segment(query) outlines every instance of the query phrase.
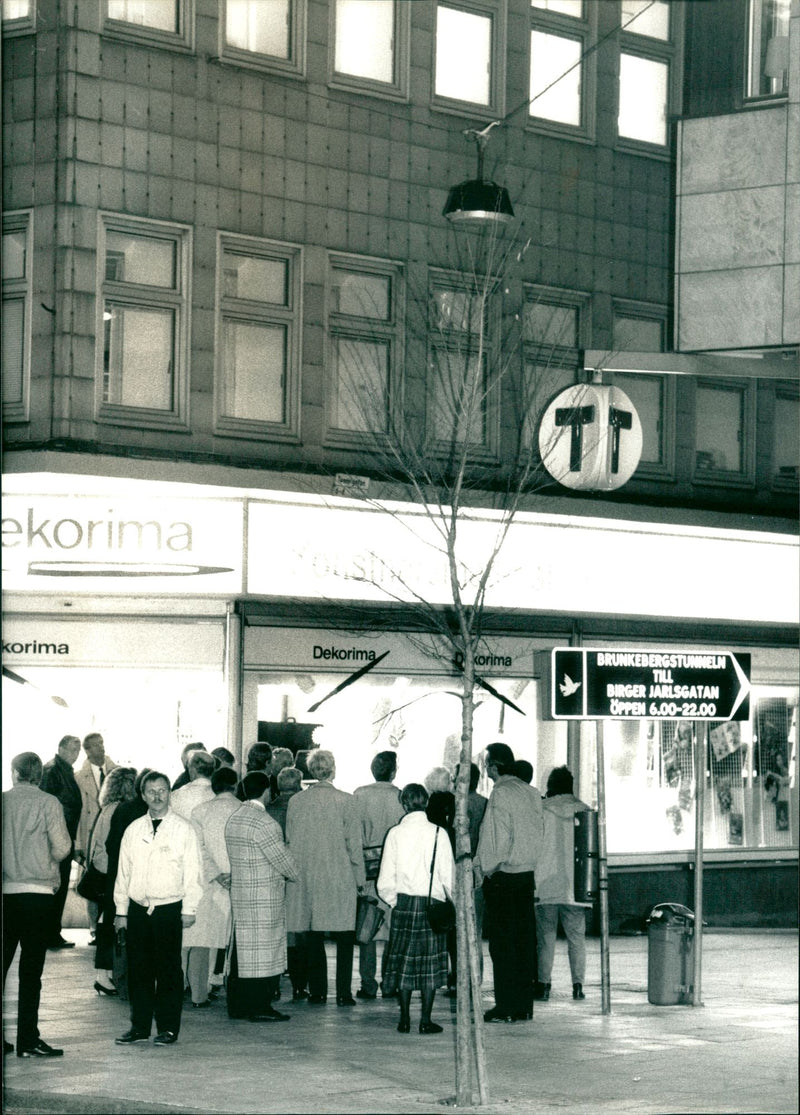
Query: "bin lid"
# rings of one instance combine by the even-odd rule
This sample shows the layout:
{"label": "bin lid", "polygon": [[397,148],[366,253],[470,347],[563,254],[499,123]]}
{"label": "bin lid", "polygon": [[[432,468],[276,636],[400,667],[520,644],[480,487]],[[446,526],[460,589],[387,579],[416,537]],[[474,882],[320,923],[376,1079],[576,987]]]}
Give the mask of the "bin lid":
{"label": "bin lid", "polygon": [[668,902],[658,904],[653,907],[647,920],[648,925],[653,923],[683,925],[693,925],[695,916],[693,911],[679,903]]}

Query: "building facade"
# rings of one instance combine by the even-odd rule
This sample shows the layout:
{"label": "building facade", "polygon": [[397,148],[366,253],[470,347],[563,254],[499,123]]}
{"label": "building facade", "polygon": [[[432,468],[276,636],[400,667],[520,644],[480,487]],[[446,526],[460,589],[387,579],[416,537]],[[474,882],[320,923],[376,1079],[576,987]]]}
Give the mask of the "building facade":
{"label": "building facade", "polygon": [[[520,459],[535,465],[488,598],[481,675],[516,708],[487,697],[476,710],[476,749],[500,737],[533,762],[540,787],[552,766],[569,761],[587,801],[596,794],[595,723],[551,722],[541,656],[554,646],[661,647],[737,651],[751,656],[750,714],[734,739],[722,723],[611,720],[605,725],[613,927],[621,927],[667,896],[686,901],[693,847],[694,749],[707,749],[705,825],[711,922],[784,924],[796,908],[797,559],[800,162],[800,16],[787,3],[723,0],[713,5],[559,0],[3,0],[3,131],[4,733],[47,755],[63,732],[103,731],[112,758],[174,769],[182,743],[198,738],[242,754],[256,738],[332,746],[344,789],[364,782],[375,749],[397,747],[401,781],[455,758],[460,725],[453,651],[423,632],[414,601],[447,608],[447,576],[430,551],[405,474],[386,465],[401,430],[445,478],[448,443],[469,444],[470,536],[480,554]],[[593,383],[623,390],[641,420],[642,456],[629,482],[600,491],[562,486],[543,470],[536,435],[547,407],[567,386]],[[450,186],[475,177],[475,147],[482,149],[483,176],[508,188],[515,220],[457,228],[442,215]],[[473,387],[473,408],[458,428],[443,368]],[[371,670],[334,696],[333,690],[366,664]]]}

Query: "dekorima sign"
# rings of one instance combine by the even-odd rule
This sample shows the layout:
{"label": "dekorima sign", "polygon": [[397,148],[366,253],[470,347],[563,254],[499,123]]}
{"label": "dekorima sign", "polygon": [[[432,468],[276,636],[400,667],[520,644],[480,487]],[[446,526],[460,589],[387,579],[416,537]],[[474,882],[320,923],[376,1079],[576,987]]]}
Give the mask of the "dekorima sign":
{"label": "dekorima sign", "polygon": [[2,571],[5,591],[71,592],[190,595],[235,594],[241,591],[243,511],[242,501],[66,495],[29,495],[5,494],[3,500],[2,535]]}
{"label": "dekorima sign", "polygon": [[729,721],[749,719],[750,654],[726,651],[686,650],[555,648],[552,652],[551,683],[551,708],[554,719],[634,719]]}

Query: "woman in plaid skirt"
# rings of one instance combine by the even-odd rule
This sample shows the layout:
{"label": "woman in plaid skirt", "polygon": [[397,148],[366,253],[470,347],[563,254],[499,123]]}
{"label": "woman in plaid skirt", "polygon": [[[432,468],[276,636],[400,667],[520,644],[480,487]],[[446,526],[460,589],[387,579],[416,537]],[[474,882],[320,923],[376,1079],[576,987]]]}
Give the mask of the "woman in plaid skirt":
{"label": "woman in plaid skirt", "polygon": [[377,883],[378,896],[393,909],[384,980],[388,986],[397,988],[400,1005],[399,1033],[410,1032],[410,999],[413,989],[421,992],[420,1034],[441,1033],[443,1028],[430,1020],[436,988],[447,984],[447,958],[446,935],[434,933],[428,923],[426,912],[429,889],[432,898],[441,900],[453,894],[454,863],[450,842],[445,832],[427,820],[425,811],[429,796],[422,785],[411,783],[402,790],[400,800],[406,815],[387,833]]}

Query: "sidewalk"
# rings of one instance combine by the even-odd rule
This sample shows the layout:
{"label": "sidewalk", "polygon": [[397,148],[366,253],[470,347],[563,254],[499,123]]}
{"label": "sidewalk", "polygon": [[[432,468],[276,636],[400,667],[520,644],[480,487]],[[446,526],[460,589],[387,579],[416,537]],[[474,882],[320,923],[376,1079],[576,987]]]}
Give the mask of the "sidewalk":
{"label": "sidewalk", "polygon": [[[77,948],[47,955],[39,1026],[44,1040],[64,1048],[64,1058],[44,1062],[5,1056],[3,1111],[7,1113],[127,1115],[131,1113],[372,1113],[433,1113],[454,1100],[454,1003],[437,996],[433,1017],[446,1027],[442,1035],[422,1036],[416,1032],[417,996],[412,1001],[412,1034],[397,1034],[395,1002],[359,1002],[351,1008],[286,1004],[287,981],[282,1006],[293,1018],[286,1024],[257,1024],[228,1020],[223,999],[207,1011],[185,1010],[178,1045],[117,1047],[112,1040],[128,1027],[127,1004],[95,995],[93,957],[86,930],[65,930]],[[599,940],[588,939],[587,1001],[573,1003],[564,941],[558,943],[551,1001],[536,1005],[533,1022],[486,1027],[490,1104],[468,1111],[516,1115],[553,1107],[577,1115],[696,1113],[796,1113],[798,1109],[798,936],[790,931],[704,931],[701,1007],[650,1005],[647,999],[647,937],[611,938],[611,1014],[601,1015]],[[15,1040],[16,962],[10,971],[4,1006],[6,1039]],[[491,1006],[491,962],[485,965],[484,1006]]]}

